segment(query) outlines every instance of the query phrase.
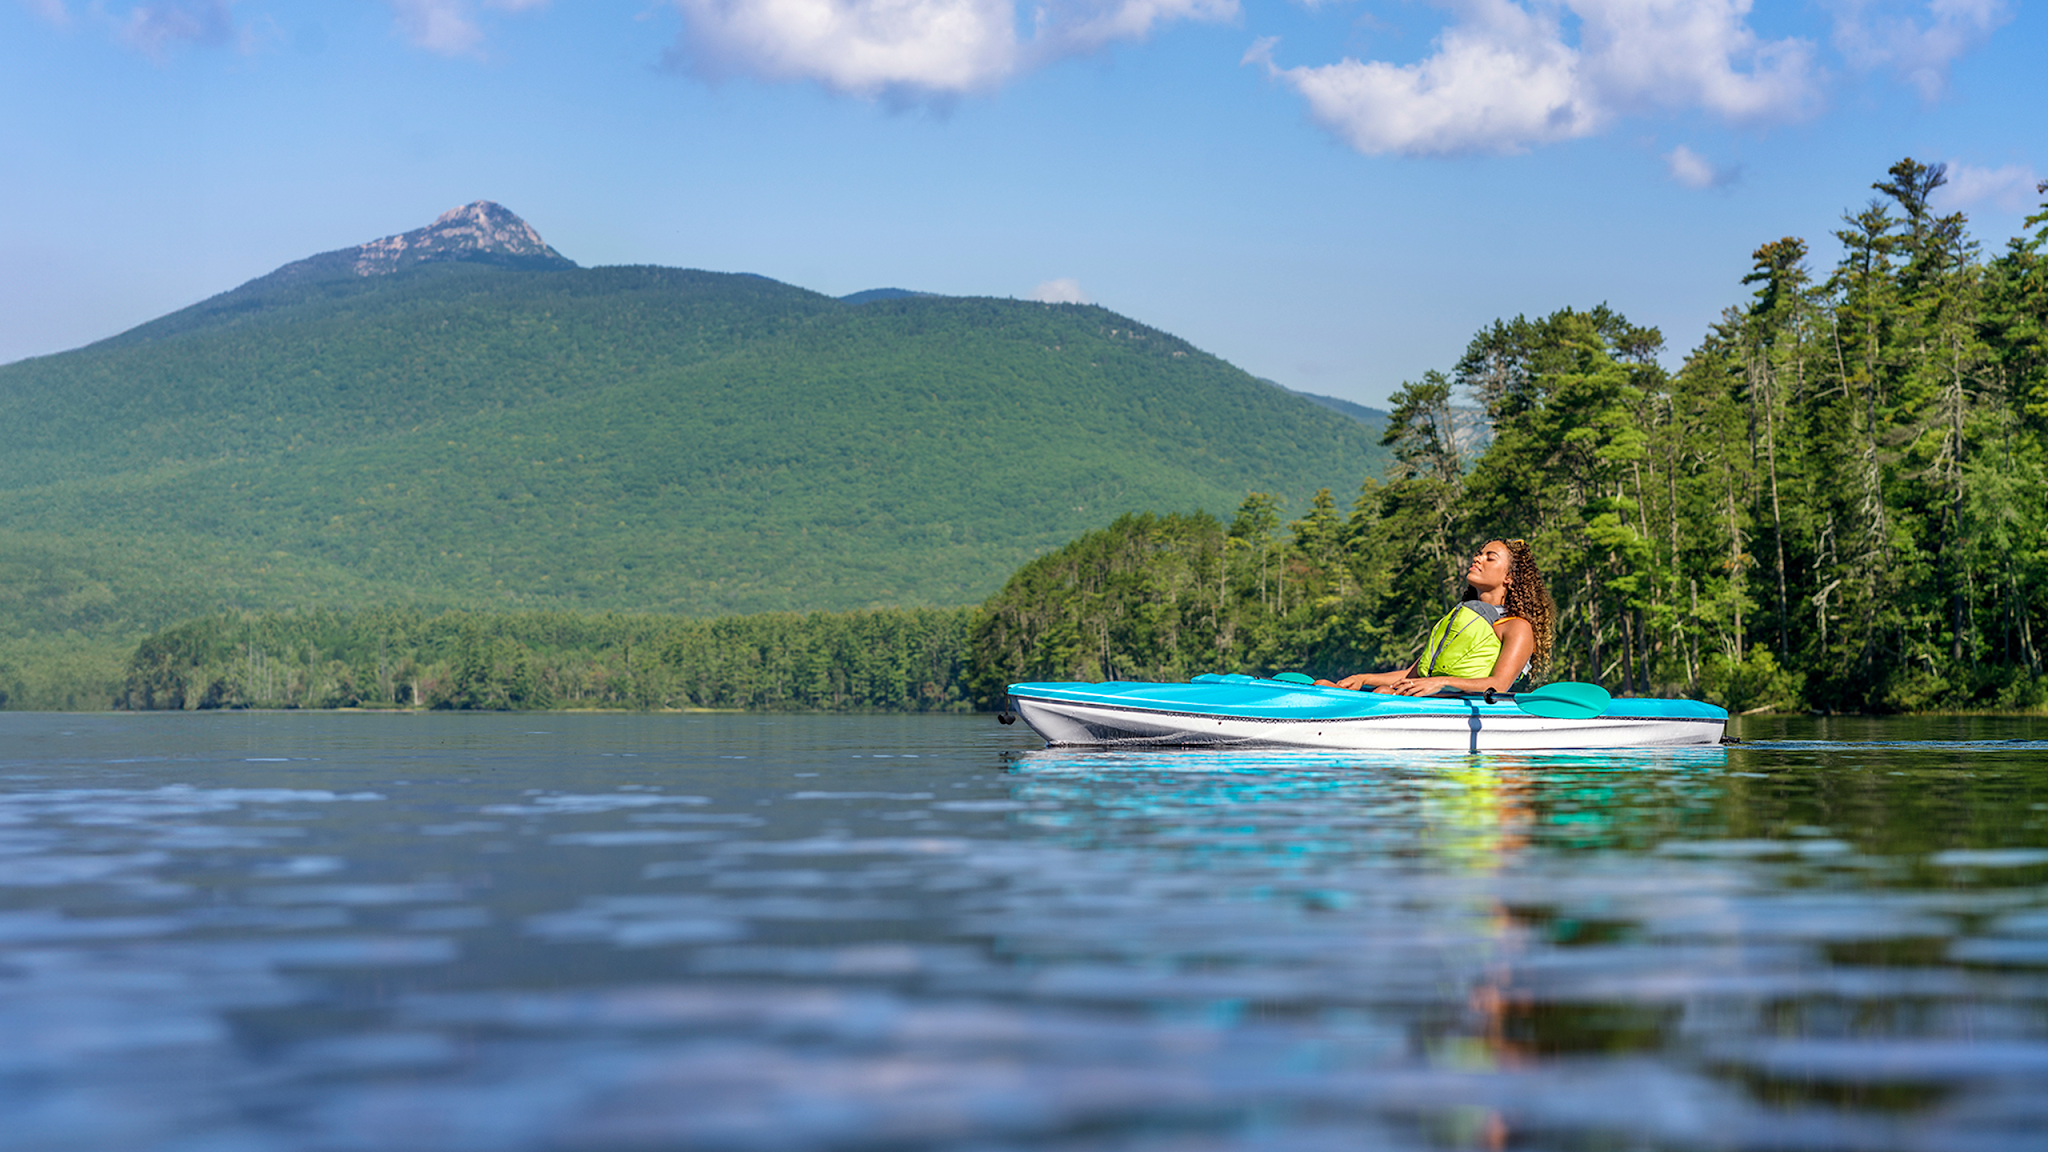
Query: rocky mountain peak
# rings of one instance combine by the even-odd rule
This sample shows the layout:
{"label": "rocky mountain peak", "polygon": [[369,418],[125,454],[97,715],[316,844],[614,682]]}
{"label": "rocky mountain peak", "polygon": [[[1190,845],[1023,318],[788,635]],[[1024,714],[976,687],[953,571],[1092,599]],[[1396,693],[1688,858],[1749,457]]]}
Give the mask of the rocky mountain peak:
{"label": "rocky mountain peak", "polygon": [[361,276],[387,274],[416,264],[440,261],[465,261],[574,267],[572,263],[547,244],[535,229],[514,213],[495,202],[480,200],[448,211],[426,227],[364,244],[354,250],[354,272]]}
{"label": "rocky mountain peak", "polygon": [[547,244],[536,230],[513,212],[494,202],[481,200],[447,211],[428,226],[353,247],[322,253],[282,267],[244,287],[263,286],[385,275],[427,263],[477,263],[529,270],[573,269],[578,266]]}

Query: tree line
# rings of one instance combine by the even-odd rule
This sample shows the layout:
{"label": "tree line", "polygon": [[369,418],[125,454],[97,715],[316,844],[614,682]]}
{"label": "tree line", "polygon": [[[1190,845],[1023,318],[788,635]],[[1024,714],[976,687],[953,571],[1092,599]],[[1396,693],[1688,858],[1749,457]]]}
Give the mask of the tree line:
{"label": "tree line", "polygon": [[960,668],[968,609],[905,609],[811,614],[773,613],[702,620],[624,613],[409,611],[219,614],[189,621],[145,639],[130,658],[118,707],[142,709],[412,707],[461,710],[558,708],[943,711],[965,709]]}

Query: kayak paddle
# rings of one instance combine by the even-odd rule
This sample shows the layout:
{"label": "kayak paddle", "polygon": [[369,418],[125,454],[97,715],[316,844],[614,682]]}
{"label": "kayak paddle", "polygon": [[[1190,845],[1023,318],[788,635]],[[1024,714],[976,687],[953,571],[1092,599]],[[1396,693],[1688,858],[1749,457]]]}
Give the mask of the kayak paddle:
{"label": "kayak paddle", "polygon": [[1612,699],[1609,693],[1596,684],[1576,682],[1555,682],[1535,689],[1514,694],[1514,702],[1525,713],[1538,717],[1585,719],[1599,717],[1605,713]]}

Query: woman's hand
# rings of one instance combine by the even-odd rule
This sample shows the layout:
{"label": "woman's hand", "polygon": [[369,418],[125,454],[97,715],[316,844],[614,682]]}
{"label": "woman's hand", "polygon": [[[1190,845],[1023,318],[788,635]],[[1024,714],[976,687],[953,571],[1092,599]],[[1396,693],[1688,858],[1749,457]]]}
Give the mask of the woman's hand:
{"label": "woman's hand", "polygon": [[1317,685],[1338,687],[1349,690],[1358,691],[1368,687],[1373,678],[1368,674],[1361,673],[1351,675],[1335,681],[1323,680],[1314,681]]}
{"label": "woman's hand", "polygon": [[1395,683],[1376,689],[1381,693],[1417,696],[1435,694],[1449,685],[1450,677],[1421,677],[1401,680]]}

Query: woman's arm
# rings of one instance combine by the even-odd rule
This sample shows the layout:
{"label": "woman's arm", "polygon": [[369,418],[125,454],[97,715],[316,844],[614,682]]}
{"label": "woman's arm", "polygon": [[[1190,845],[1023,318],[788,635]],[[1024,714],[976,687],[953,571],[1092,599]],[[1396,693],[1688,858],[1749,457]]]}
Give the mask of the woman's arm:
{"label": "woman's arm", "polygon": [[1470,692],[1505,691],[1518,679],[1533,653],[1534,642],[1533,629],[1527,621],[1517,617],[1500,620],[1495,629],[1503,644],[1492,673],[1485,677],[1414,677],[1388,682],[1375,690],[1386,693],[1412,695],[1430,695],[1447,688]]}
{"label": "woman's arm", "polygon": [[1375,689],[1400,682],[1414,675],[1415,667],[1412,663],[1408,668],[1378,673],[1362,673],[1348,676],[1336,681],[1316,680],[1317,685],[1333,686],[1354,690]]}

